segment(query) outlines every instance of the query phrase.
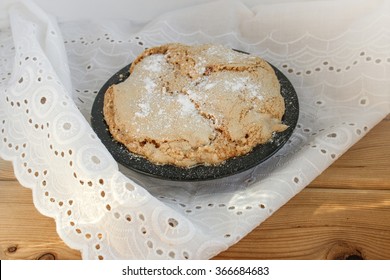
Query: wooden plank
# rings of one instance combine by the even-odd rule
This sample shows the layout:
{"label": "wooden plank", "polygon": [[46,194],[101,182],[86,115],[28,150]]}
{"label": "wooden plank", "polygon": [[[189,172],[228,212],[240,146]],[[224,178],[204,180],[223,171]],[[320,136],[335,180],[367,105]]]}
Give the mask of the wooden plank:
{"label": "wooden plank", "polygon": [[0,181],[16,180],[13,169],[12,164],[10,161],[6,161],[1,158],[0,159]]}
{"label": "wooden plank", "polygon": [[390,189],[390,147],[389,143],[390,137],[390,118],[388,117],[381,122],[376,126],[362,139],[352,147],[310,184],[310,187],[346,188],[363,189]]}
{"label": "wooden plank", "polygon": [[59,237],[56,231],[54,219],[42,215],[37,211],[32,202],[31,190],[22,187],[15,181],[0,181],[0,196],[1,200],[0,207],[0,220],[1,224],[0,231],[0,259],[81,259],[80,251],[70,249]]}
{"label": "wooden plank", "polygon": [[360,257],[364,259],[390,259],[390,205],[390,191],[378,190],[363,190],[309,189],[304,190],[238,243],[214,258],[217,259],[343,259],[353,256]]}
{"label": "wooden plank", "polygon": [[[353,190],[319,189],[306,189],[295,197],[266,221],[238,243],[219,255],[214,259],[329,259],[344,258],[351,255],[357,255],[367,259],[390,259],[390,225],[384,221],[390,221],[390,191],[378,190]],[[0,196],[4,199],[0,206],[0,219],[2,223],[0,230],[0,259],[37,259],[41,257],[61,259],[80,259],[80,253],[67,247],[56,233],[54,221],[39,214],[32,204],[30,190],[19,187],[16,183],[0,182]],[[18,200],[13,196],[4,194],[15,189]],[[21,202],[16,205],[15,201]]]}

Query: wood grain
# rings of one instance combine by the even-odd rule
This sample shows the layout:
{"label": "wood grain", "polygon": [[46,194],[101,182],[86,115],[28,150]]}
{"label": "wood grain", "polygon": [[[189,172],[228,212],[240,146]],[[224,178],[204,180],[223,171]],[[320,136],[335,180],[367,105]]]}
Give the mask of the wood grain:
{"label": "wood grain", "polygon": [[380,191],[324,189],[307,188],[291,200],[271,217],[237,244],[215,258],[217,259],[344,259],[353,255],[366,259],[390,259],[390,227],[386,221],[390,221],[390,191]]}
{"label": "wood grain", "polygon": [[390,139],[390,114],[386,118],[370,131],[367,135],[344,154],[332,165],[326,170],[314,181],[310,185],[310,187],[333,188],[373,189],[389,189],[390,179],[390,147],[389,143]]}
{"label": "wood grain", "polygon": [[42,215],[37,211],[32,202],[32,197],[31,190],[21,187],[17,181],[0,181],[0,242],[0,259],[81,259],[80,252],[69,248],[59,237],[56,231],[54,219]]}
{"label": "wood grain", "polygon": [[[293,198],[267,220],[236,244],[213,259],[346,259],[350,258],[377,259],[390,259],[390,146],[388,142],[390,138],[390,120],[388,116],[374,128],[361,140],[342,156],[300,193]],[[31,190],[21,187],[15,179],[10,163],[0,159],[0,259],[81,259],[80,251],[70,249],[57,235],[54,220],[40,214],[32,204]]]}

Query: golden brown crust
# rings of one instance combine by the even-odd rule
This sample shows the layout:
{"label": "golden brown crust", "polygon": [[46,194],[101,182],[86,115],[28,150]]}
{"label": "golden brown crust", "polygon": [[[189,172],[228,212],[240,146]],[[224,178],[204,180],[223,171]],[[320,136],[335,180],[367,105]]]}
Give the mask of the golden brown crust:
{"label": "golden brown crust", "polygon": [[147,50],[135,59],[130,69],[131,75],[125,82],[111,87],[106,92],[103,112],[113,138],[125,145],[131,152],[141,155],[158,164],[172,164],[185,167],[201,164],[219,164],[229,158],[246,154],[259,144],[265,143],[271,138],[273,133],[282,131],[287,127],[280,122],[284,112],[284,101],[280,94],[280,86],[272,68],[268,63],[258,57],[248,56],[231,51],[220,46],[204,45],[191,47],[178,44],[168,44]]}

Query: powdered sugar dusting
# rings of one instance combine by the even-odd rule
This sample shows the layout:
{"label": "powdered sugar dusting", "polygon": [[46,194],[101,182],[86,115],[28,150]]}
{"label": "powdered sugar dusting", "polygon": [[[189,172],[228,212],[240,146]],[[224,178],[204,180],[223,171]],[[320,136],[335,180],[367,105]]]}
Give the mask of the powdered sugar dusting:
{"label": "powdered sugar dusting", "polygon": [[225,88],[226,90],[239,91],[244,89],[246,85],[247,81],[248,83],[248,78],[246,77],[239,77],[241,78],[236,78],[230,81],[228,80],[225,81]]}
{"label": "powdered sugar dusting", "polygon": [[143,81],[145,89],[146,89],[146,94],[140,101],[137,105],[139,109],[139,111],[135,112],[135,116],[144,118],[148,116],[149,116],[150,112],[151,112],[150,101],[150,96],[153,96],[153,94],[157,86],[157,85],[150,77],[146,77]]}
{"label": "powdered sugar dusting", "polygon": [[251,98],[259,98],[257,99],[262,100],[265,98],[262,94],[261,88],[259,83],[255,83],[251,81],[248,77],[238,77],[240,78],[235,78],[231,80],[226,80],[224,83],[225,90],[230,91],[237,92],[241,91],[242,92],[246,92],[247,95]]}
{"label": "powdered sugar dusting", "polygon": [[155,88],[156,88],[156,84],[151,78],[147,77],[144,80],[145,87],[147,91],[147,93],[152,93]]}
{"label": "powdered sugar dusting", "polygon": [[226,63],[233,63],[242,62],[242,56],[243,54],[230,49],[227,49],[220,45],[214,45],[207,49],[206,54],[211,57],[217,57],[221,59]]}
{"label": "powdered sugar dusting", "polygon": [[162,68],[162,65],[165,61],[164,55],[160,54],[156,54],[156,55],[146,57],[144,60],[143,67],[145,70],[157,73],[161,72]]}
{"label": "powdered sugar dusting", "polygon": [[150,105],[147,103],[139,103],[138,106],[140,109],[140,111],[136,112],[135,115],[139,117],[147,117],[150,113]]}
{"label": "powdered sugar dusting", "polygon": [[181,106],[181,113],[185,115],[187,115],[192,114],[197,112],[195,106],[187,95],[180,94],[177,96],[177,100]]}
{"label": "powdered sugar dusting", "polygon": [[199,74],[203,74],[205,72],[207,63],[206,59],[203,57],[199,56],[198,55],[197,60],[195,67],[197,73]]}
{"label": "powdered sugar dusting", "polygon": [[205,89],[208,90],[214,88],[216,85],[216,83],[209,83],[205,85]]}

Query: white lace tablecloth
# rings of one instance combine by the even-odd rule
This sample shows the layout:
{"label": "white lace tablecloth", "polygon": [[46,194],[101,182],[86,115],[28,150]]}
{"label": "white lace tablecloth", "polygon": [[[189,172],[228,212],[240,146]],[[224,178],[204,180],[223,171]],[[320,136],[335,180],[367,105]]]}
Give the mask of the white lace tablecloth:
{"label": "white lace tablecloth", "polygon": [[[390,0],[341,1],[262,1],[249,7],[238,1],[216,1],[168,12],[151,21],[143,22],[127,19],[58,21],[32,2],[18,3],[9,7],[9,26],[0,29],[0,157],[12,161],[16,176],[22,185],[32,189],[34,204],[40,212],[55,219],[58,233],[68,246],[81,250],[83,259],[205,259],[210,258],[237,242],[300,191],[390,112]],[[97,93],[108,78],[132,61],[143,49],[168,42],[197,43],[217,43],[261,56],[280,69],[293,83],[300,101],[300,117],[297,127],[288,143],[271,159],[255,168],[238,175],[213,181],[194,183],[175,183],[152,179],[132,172],[118,165],[97,137],[89,124],[92,104]]]}

